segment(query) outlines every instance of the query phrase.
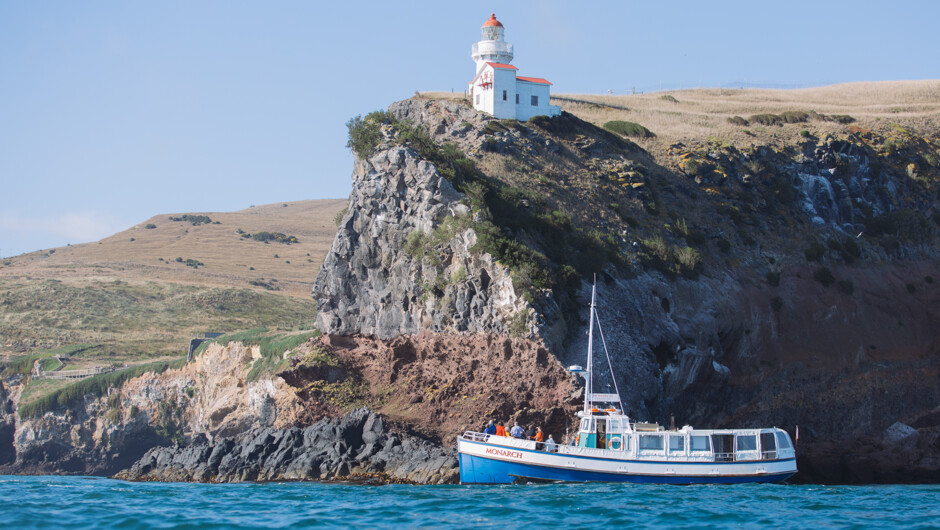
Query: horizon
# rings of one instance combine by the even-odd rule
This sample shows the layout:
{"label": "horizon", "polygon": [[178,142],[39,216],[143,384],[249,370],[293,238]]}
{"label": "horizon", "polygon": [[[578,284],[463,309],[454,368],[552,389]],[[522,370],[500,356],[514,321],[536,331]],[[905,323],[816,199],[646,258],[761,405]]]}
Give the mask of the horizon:
{"label": "horizon", "polygon": [[[777,7],[738,2],[715,7],[691,2],[661,6],[599,1],[575,10],[559,2],[488,3],[485,8],[422,2],[403,7],[384,4],[319,6],[292,1],[267,9],[250,3],[72,4],[0,4],[0,69],[11,79],[0,92],[0,173],[6,186],[0,206],[0,257],[97,240],[163,213],[236,211],[260,204],[349,197],[353,158],[346,146],[346,120],[412,96],[415,91],[462,91],[474,70],[469,47],[480,39],[479,27],[492,12],[506,27],[506,40],[515,46],[514,64],[525,75],[545,77],[553,83],[553,94],[624,94],[695,88],[800,88],[856,82],[937,79],[930,52],[940,48],[940,37],[929,26],[940,12],[940,4],[909,1],[882,11],[840,1],[821,5],[801,1]],[[870,45],[860,52],[859,38]]]}

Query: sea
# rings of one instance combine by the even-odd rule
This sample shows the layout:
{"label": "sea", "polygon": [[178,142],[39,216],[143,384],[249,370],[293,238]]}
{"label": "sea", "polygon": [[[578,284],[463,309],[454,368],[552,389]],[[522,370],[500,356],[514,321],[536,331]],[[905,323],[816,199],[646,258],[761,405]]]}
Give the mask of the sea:
{"label": "sea", "polygon": [[39,476],[0,476],[0,522],[4,530],[14,528],[261,528],[366,526],[370,528],[537,528],[542,527],[601,528],[613,526],[682,528],[940,528],[940,486],[879,485],[875,486],[769,485],[760,484],[675,486],[612,484],[539,484],[496,486],[414,486],[402,485],[368,486],[338,483],[195,484],[187,483],[136,483],[93,477]]}

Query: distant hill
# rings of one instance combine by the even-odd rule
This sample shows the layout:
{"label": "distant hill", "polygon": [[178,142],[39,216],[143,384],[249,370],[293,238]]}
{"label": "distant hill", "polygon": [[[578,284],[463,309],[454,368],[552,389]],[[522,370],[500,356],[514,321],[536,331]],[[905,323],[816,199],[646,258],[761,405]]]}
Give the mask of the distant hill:
{"label": "distant hill", "polygon": [[[223,332],[256,327],[305,327],[311,323],[316,310],[309,298],[311,286],[336,231],[335,216],[346,206],[346,199],[298,201],[257,206],[240,211],[158,215],[100,241],[35,252],[0,261],[0,355],[44,351],[69,344],[92,345],[73,356],[68,366],[75,368],[183,355],[190,337],[209,331]],[[294,242],[278,242],[280,234]]]}

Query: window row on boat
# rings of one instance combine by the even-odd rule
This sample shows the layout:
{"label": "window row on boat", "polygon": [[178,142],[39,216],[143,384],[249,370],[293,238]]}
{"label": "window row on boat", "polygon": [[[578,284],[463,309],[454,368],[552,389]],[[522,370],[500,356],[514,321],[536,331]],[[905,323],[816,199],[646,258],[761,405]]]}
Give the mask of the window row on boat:
{"label": "window row on boat", "polygon": [[665,431],[660,429],[653,432],[635,429],[624,418],[584,417],[572,445],[585,448],[619,451],[633,454],[637,457],[670,457],[721,461],[768,460],[792,456],[793,449],[788,433],[779,429],[729,430],[695,430],[688,426],[678,431]]}

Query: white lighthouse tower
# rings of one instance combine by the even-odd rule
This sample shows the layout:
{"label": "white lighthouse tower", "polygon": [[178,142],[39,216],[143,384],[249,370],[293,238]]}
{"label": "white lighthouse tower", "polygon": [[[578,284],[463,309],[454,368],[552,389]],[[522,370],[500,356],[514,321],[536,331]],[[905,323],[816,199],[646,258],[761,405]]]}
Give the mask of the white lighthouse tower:
{"label": "white lighthouse tower", "polygon": [[504,40],[504,27],[492,13],[490,17],[482,26],[482,40],[472,46],[471,56],[476,64],[476,75],[469,85],[468,93],[475,109],[488,113],[500,119],[516,119],[523,121],[539,115],[556,116],[561,113],[560,106],[549,105],[551,83],[543,78],[517,76],[517,67],[508,64],[514,59],[513,46]]}
{"label": "white lighthouse tower", "polygon": [[483,25],[481,29],[482,37],[481,41],[473,45],[472,50],[472,57],[476,64],[478,73],[487,62],[491,62],[507,64],[511,63],[513,56],[513,46],[504,41],[504,26],[496,19],[495,14],[491,14],[491,16]]}

